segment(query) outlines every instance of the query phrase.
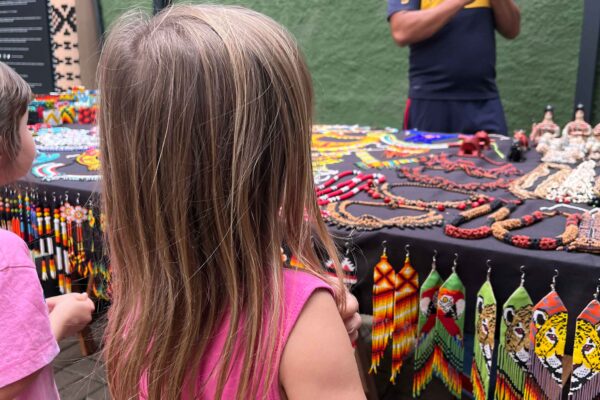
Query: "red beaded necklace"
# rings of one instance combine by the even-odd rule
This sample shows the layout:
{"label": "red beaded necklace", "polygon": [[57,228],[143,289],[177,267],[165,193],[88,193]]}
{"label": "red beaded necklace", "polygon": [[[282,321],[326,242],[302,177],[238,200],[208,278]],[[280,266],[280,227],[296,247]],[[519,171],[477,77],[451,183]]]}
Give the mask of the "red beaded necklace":
{"label": "red beaded necklace", "polygon": [[512,164],[508,163],[499,163],[484,156],[479,157],[488,163],[499,166],[494,168],[488,169],[482,167],[476,166],[474,162],[469,160],[459,159],[455,161],[450,160],[448,155],[445,153],[431,154],[429,157],[425,156],[418,158],[421,165],[430,169],[442,170],[447,172],[451,172],[459,170],[463,170],[468,175],[473,177],[495,179],[503,175],[505,176],[518,175],[523,173]]}
{"label": "red beaded necklace", "polygon": [[456,189],[445,189],[445,191],[453,192],[468,195],[469,199],[463,200],[437,201],[438,200],[430,201],[408,199],[398,194],[392,193],[392,189],[398,187],[411,187],[436,188],[426,184],[413,182],[389,183],[385,182],[379,185],[375,182],[371,183],[367,192],[374,200],[383,199],[384,203],[389,204],[396,203],[401,206],[415,206],[425,208],[434,208],[439,211],[443,211],[447,208],[452,208],[461,210],[465,210],[469,206],[474,208],[482,205],[494,199],[471,191]]}
{"label": "red beaded necklace", "polygon": [[[474,240],[489,237],[492,233],[491,225],[495,222],[503,220],[517,207],[517,203],[512,203],[506,204],[501,200],[498,199],[491,202],[461,213],[452,220],[444,225],[444,233],[448,236],[461,239],[467,239]],[[486,224],[476,228],[461,228],[460,226],[469,221],[493,212],[487,219]]]}
{"label": "red beaded necklace", "polygon": [[[331,203],[349,199],[361,191],[367,191],[372,183],[383,183],[386,179],[384,175],[379,173],[365,174],[360,171],[350,171],[344,171],[334,176],[325,182],[315,187],[316,194],[318,198],[318,205],[323,206]],[[354,177],[338,184],[334,184],[343,178],[354,174]]]}
{"label": "red beaded necklace", "polygon": [[446,178],[439,176],[426,175],[422,173],[424,167],[417,167],[411,168],[405,167],[398,170],[400,175],[400,176],[410,181],[422,183],[446,190],[450,189],[454,190],[455,189],[471,191],[486,191],[491,190],[504,189],[508,187],[512,181],[511,179],[499,178],[493,181],[485,182],[480,182],[458,183]]}

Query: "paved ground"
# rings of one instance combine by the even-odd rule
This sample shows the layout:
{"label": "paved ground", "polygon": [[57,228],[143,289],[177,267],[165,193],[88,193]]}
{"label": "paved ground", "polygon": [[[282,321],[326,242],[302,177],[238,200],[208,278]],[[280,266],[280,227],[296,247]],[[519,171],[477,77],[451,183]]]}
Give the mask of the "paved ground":
{"label": "paved ground", "polygon": [[[61,351],[53,363],[55,379],[62,400],[109,400],[104,368],[101,361],[101,357],[99,352],[89,357],[82,357],[79,345],[78,338],[68,338],[59,343]],[[93,328],[94,332],[101,333],[101,323],[94,323]]]}

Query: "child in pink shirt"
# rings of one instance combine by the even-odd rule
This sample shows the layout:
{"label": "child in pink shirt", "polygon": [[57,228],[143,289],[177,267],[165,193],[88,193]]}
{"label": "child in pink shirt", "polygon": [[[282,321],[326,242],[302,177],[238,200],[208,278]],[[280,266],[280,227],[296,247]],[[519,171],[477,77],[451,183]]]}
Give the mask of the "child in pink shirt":
{"label": "child in pink shirt", "polygon": [[[8,231],[0,230],[0,399],[37,400],[52,400],[59,399],[50,364],[59,351],[58,341],[77,332],[90,322],[94,304],[85,294],[71,294],[49,298],[45,303],[42,289],[29,250],[23,240]],[[0,62],[0,185],[6,185],[25,175],[31,167],[35,152],[32,136],[27,128],[27,105],[31,98],[31,90],[25,81],[8,66]]]}

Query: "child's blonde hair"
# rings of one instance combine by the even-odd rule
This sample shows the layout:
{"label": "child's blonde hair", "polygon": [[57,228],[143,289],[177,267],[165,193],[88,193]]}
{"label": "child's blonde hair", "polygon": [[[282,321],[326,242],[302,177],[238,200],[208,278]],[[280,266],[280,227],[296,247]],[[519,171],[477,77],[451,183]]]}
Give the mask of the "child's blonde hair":
{"label": "child's blonde hair", "polygon": [[14,160],[18,155],[21,148],[20,121],[27,111],[28,105],[32,98],[32,92],[30,87],[22,77],[5,63],[0,62],[0,156],[6,157],[9,160]]}
{"label": "child's blonde hair", "polygon": [[[216,6],[174,6],[151,18],[135,11],[121,18],[108,37],[99,66],[101,151],[103,159],[103,192],[113,276],[113,304],[109,317],[106,344],[108,380],[112,396],[118,400],[138,397],[142,376],[150,399],[176,399],[184,392],[203,397],[202,386],[196,387],[198,366],[211,340],[227,315],[230,325],[218,376],[217,399],[221,396],[232,362],[243,362],[238,398],[254,398],[276,380],[279,372],[271,369],[275,350],[279,344],[282,274],[280,246],[285,243],[311,273],[322,275],[312,239],[337,262],[335,251],[319,213],[313,187],[310,152],[310,142],[313,95],[310,76],[302,54],[288,32],[268,17],[244,8]],[[234,353],[234,343],[241,339],[243,353]]]}

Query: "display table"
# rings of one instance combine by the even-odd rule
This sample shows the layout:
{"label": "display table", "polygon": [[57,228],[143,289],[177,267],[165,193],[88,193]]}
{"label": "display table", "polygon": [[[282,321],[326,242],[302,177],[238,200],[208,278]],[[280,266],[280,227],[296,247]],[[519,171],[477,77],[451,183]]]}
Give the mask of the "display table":
{"label": "display table", "polygon": [[[331,226],[330,230],[339,245],[350,242],[351,257],[357,266],[358,283],[353,287],[353,292],[359,299],[361,313],[372,314],[373,267],[379,260],[382,250],[382,241],[387,240],[389,261],[398,270],[404,259],[406,245],[410,245],[411,260],[422,281],[429,273],[434,249],[438,252],[438,269],[444,278],[448,276],[455,253],[458,254],[458,272],[466,287],[466,332],[472,332],[474,305],[476,292],[486,278],[487,260],[491,260],[492,269],[491,278],[498,304],[502,304],[518,285],[520,280],[520,267],[524,264],[526,275],[525,285],[535,303],[549,291],[554,270],[558,268],[557,290],[572,316],[569,320],[569,335],[573,334],[575,317],[592,298],[600,273],[600,256],[585,253],[558,251],[548,251],[521,249],[501,242],[492,237],[480,240],[465,240],[445,236],[441,227],[425,229],[387,229],[363,232],[341,229]],[[26,185],[37,188],[39,192],[62,194],[68,191],[70,198],[80,193],[82,202],[92,198],[92,202],[98,202],[99,182],[60,181],[44,182],[30,174],[22,180]],[[452,193],[437,189],[403,187],[393,191],[409,199],[436,200],[454,200],[465,199],[464,195]],[[531,236],[556,236],[564,230],[565,217],[558,216],[521,230]],[[528,200],[513,212],[512,217],[518,217],[556,203],[539,200]],[[63,153],[57,161],[69,164],[59,170],[66,173],[85,174],[87,169],[67,156],[78,152]],[[373,210],[359,206],[352,213],[358,215],[363,211],[386,217],[402,214],[410,215],[411,211],[403,210],[379,209]],[[540,156],[532,150],[527,153],[527,161],[515,165],[524,172],[530,171],[539,164]],[[433,175],[443,175],[457,182],[471,182],[477,179],[460,172],[428,171]],[[331,167],[340,171],[357,168],[354,164],[358,160],[351,154],[342,162]],[[390,183],[402,181],[395,170],[384,169],[376,172],[384,173]],[[515,199],[505,190],[484,193],[496,197]],[[446,221],[456,214],[456,210],[447,209],[443,213]],[[468,223],[464,227],[480,226],[483,222],[482,217]],[[507,152],[511,141],[503,141],[498,144],[503,152]],[[484,160],[473,158],[474,162],[483,167],[491,167]],[[352,199],[371,200],[367,194],[360,193]],[[487,155],[495,157],[490,150]],[[457,151],[451,148],[450,153]]]}
{"label": "display table", "polygon": [[[350,241],[352,258],[357,266],[358,281],[352,292],[358,297],[361,313],[372,314],[373,267],[379,260],[382,250],[382,241],[387,240],[388,259],[397,271],[402,266],[405,255],[405,246],[410,244],[410,257],[414,268],[418,271],[421,283],[430,271],[434,250],[438,251],[437,262],[438,269],[443,277],[448,277],[456,253],[458,257],[458,272],[466,288],[466,332],[473,332],[473,316],[476,292],[486,279],[487,266],[486,261],[491,260],[492,269],[491,279],[498,304],[502,305],[520,283],[520,266],[525,266],[525,285],[535,303],[548,293],[554,270],[558,268],[557,290],[569,311],[569,336],[573,335],[576,316],[592,298],[600,275],[600,256],[587,253],[522,249],[502,242],[492,237],[479,240],[456,239],[445,235],[441,226],[425,229],[384,229],[373,231],[354,231],[331,226],[330,231],[340,245]],[[466,196],[437,189],[403,187],[393,191],[409,199],[436,200],[461,200]],[[518,231],[533,237],[559,235],[564,231],[565,217],[557,216]],[[543,200],[527,200],[511,214],[511,218],[526,215],[546,206],[552,206],[557,203]],[[400,214],[410,215],[410,210],[373,209],[360,206],[355,206],[354,216],[366,212],[382,217],[389,217]],[[525,162],[514,164],[525,173],[539,165],[541,156],[531,149]],[[440,171],[427,171],[431,175],[442,175],[458,183],[477,180],[460,171],[447,173]],[[343,163],[330,167],[342,171],[356,168],[354,164],[357,160],[354,156],[348,156]],[[395,170],[380,170],[391,183],[403,181]],[[505,190],[484,192],[494,197],[516,199]],[[466,223],[463,227],[475,227],[483,225],[485,216]],[[448,222],[459,211],[448,209],[442,213]],[[371,200],[367,193],[360,193],[352,200]],[[489,164],[480,159],[472,158],[478,166],[489,168]],[[500,142],[500,147],[506,153],[510,142]]]}

